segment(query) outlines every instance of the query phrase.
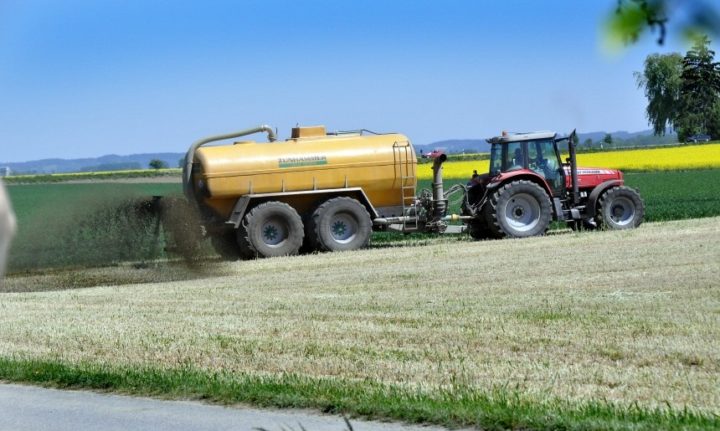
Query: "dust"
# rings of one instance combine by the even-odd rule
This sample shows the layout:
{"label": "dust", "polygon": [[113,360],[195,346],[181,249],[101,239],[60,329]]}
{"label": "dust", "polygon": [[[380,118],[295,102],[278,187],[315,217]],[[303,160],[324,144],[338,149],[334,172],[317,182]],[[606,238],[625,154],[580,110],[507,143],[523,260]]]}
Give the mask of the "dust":
{"label": "dust", "polygon": [[34,214],[23,228],[24,235],[15,242],[10,254],[9,271],[14,273],[57,268],[82,268],[113,265],[131,262],[138,268],[146,268],[159,260],[179,260],[190,266],[197,266],[200,261],[208,256],[208,249],[204,247],[200,221],[194,208],[181,196],[157,197],[140,196],[128,192],[86,194],[65,201],[51,213]]}

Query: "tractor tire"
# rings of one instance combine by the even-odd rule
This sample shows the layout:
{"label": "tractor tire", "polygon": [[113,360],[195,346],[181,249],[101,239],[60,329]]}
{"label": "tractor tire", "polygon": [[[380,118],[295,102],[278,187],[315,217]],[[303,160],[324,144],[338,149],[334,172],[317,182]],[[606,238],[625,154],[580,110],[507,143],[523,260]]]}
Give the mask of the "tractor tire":
{"label": "tractor tire", "polygon": [[297,255],[303,242],[304,230],[302,221],[296,210],[286,203],[273,201],[263,203],[249,211],[245,217],[241,226],[238,230],[238,240],[241,250],[246,246],[250,255],[256,257],[272,257],[292,255]]}
{"label": "tractor tire", "polygon": [[347,197],[338,197],[327,200],[314,211],[309,223],[308,230],[310,243],[313,248],[320,251],[345,251],[363,248],[368,245],[372,231],[372,220],[365,207],[357,200]]}
{"label": "tractor tire", "polygon": [[482,240],[491,238],[491,233],[486,223],[482,220],[471,220],[467,225],[467,231],[471,238],[475,240]]}
{"label": "tractor tire", "polygon": [[214,235],[210,238],[213,249],[220,255],[223,260],[233,261],[237,260],[241,257],[238,242],[237,244],[235,232],[226,232]]}
{"label": "tractor tire", "polygon": [[491,235],[497,238],[518,238],[542,235],[548,230],[552,217],[552,206],[549,196],[543,188],[533,182],[525,180],[519,180],[505,184],[493,193],[484,207],[485,216]]}
{"label": "tractor tire", "polygon": [[638,227],[642,223],[644,216],[644,203],[641,197],[634,189],[624,186],[617,186],[610,189],[601,196],[598,202],[596,221],[598,226],[602,229],[630,229]]}

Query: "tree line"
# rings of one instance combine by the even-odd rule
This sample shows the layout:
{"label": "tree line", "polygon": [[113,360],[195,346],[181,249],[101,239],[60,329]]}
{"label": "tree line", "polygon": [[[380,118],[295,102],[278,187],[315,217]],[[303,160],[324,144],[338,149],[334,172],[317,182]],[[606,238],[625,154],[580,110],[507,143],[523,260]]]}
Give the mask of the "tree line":
{"label": "tree line", "polygon": [[679,141],[683,142],[693,135],[708,135],[715,139],[720,138],[720,63],[715,61],[715,52],[710,49],[710,40],[705,34],[697,37],[691,49],[683,56],[678,53],[662,54],[651,54],[645,60],[643,72],[636,72],[635,77],[639,88],[643,88],[648,101],[646,115],[656,135],[664,135],[669,129],[677,132]]}

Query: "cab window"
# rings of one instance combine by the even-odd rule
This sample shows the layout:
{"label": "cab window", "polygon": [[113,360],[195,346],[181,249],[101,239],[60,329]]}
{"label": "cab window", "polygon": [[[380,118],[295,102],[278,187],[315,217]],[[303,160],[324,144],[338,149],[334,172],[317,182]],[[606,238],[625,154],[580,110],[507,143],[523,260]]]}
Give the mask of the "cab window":
{"label": "cab window", "polygon": [[555,189],[561,188],[564,180],[561,164],[558,158],[557,152],[555,150],[555,142],[552,140],[540,140],[528,142],[528,158],[529,162],[528,167],[542,177],[546,179],[551,186]]}
{"label": "cab window", "polygon": [[516,143],[502,144],[493,144],[491,151],[490,171],[491,175],[496,175],[502,172],[504,172],[522,169],[526,166],[525,153],[523,145],[523,142],[514,142]]}

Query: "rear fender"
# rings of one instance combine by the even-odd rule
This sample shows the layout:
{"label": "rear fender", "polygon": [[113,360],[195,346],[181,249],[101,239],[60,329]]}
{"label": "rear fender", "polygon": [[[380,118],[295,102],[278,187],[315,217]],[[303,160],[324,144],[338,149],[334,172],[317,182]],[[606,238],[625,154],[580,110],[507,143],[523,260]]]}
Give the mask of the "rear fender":
{"label": "rear fender", "polygon": [[593,217],[596,213],[596,208],[597,202],[602,194],[606,191],[613,187],[620,186],[624,185],[624,181],[620,179],[614,180],[609,180],[602,183],[595,187],[588,197],[588,201],[585,208],[585,212],[586,216]]}

